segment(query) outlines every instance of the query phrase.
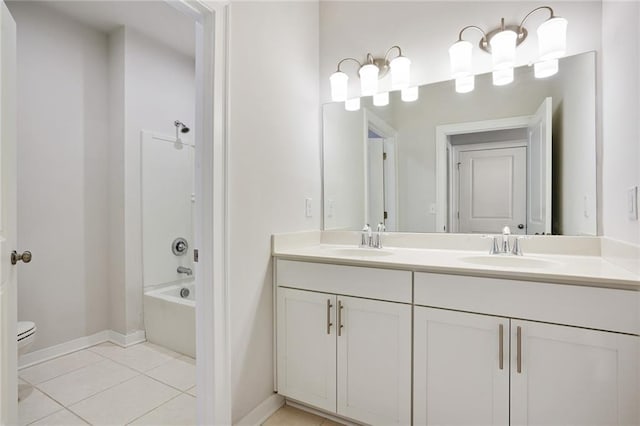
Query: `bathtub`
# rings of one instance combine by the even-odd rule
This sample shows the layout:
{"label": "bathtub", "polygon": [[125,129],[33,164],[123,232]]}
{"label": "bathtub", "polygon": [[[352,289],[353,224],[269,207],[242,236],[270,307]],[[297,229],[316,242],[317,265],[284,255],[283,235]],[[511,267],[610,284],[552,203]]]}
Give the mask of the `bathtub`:
{"label": "bathtub", "polygon": [[[195,358],[195,286],[194,281],[184,283],[174,284],[150,290],[144,292],[144,321],[147,341]],[[184,289],[188,290],[188,296],[184,294]],[[181,297],[181,289],[185,297]]]}

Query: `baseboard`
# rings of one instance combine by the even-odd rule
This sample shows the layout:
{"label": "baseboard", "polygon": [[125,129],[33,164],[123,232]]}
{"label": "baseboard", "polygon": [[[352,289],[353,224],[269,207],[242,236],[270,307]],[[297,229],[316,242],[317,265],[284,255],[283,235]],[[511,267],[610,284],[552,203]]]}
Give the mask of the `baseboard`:
{"label": "baseboard", "polygon": [[233,424],[239,426],[257,426],[263,423],[274,413],[285,404],[284,397],[274,393],[240,420]]}
{"label": "baseboard", "polygon": [[142,329],[126,335],[110,330],[104,330],[97,333],[79,338],[53,346],[30,352],[20,356],[18,360],[18,368],[22,369],[74,352],[105,342],[111,342],[120,346],[125,347],[145,341],[145,333]]}
{"label": "baseboard", "polygon": [[144,330],[137,330],[133,332],[126,335],[120,333],[113,330],[108,330],[108,341],[123,347],[127,347],[132,345],[146,341],[146,336]]}
{"label": "baseboard", "polygon": [[354,422],[348,419],[340,417],[322,410],[319,410],[305,405],[294,400],[286,399],[286,404],[299,409],[316,415],[346,426],[362,426],[362,424]]}
{"label": "baseboard", "polygon": [[55,358],[105,342],[109,340],[109,330],[104,330],[97,333],[79,338],[53,346],[30,352],[20,356],[18,362],[19,369],[22,369]]}

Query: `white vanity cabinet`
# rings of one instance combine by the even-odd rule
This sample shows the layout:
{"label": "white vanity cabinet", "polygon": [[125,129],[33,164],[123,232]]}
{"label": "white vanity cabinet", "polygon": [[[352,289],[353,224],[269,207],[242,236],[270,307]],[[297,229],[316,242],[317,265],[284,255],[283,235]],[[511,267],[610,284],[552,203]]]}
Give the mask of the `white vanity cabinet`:
{"label": "white vanity cabinet", "polygon": [[[479,424],[496,425],[638,425],[638,336],[624,334],[638,325],[630,322],[637,314],[637,297],[635,293],[620,290],[544,284],[505,280],[420,273],[415,273],[415,304],[435,307],[415,306],[414,363],[414,425]],[[596,326],[593,319],[604,315],[609,317],[608,326],[610,331],[583,328]],[[525,317],[536,321],[520,320],[512,317]],[[481,314],[491,312],[502,317]]]}
{"label": "white vanity cabinet", "polygon": [[405,425],[411,424],[411,357],[412,337],[411,272],[277,260],[277,323],[276,327],[277,389],[281,395],[366,424]]}

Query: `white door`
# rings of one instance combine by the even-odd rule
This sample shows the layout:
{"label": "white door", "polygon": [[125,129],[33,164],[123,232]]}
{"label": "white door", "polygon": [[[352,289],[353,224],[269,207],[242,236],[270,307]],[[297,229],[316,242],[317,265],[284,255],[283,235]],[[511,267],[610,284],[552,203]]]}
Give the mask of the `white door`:
{"label": "white door", "polygon": [[460,151],[458,156],[459,210],[459,223],[458,232],[469,233],[488,233],[499,234],[504,226],[509,226],[513,234],[526,234],[526,170],[527,158],[526,147],[517,147]]}
{"label": "white door", "polygon": [[383,167],[384,175],[384,202],[385,218],[384,223],[387,231],[392,232],[398,231],[398,227],[397,216],[398,212],[397,203],[397,185],[396,160],[395,138],[384,139]]}
{"label": "white door", "polygon": [[335,318],[336,296],[328,294],[282,288],[277,288],[277,372],[278,392],[283,395],[332,412],[336,411],[336,323]]}
{"label": "white door", "polygon": [[411,305],[338,296],[338,320],[337,381],[337,413],[364,423],[382,425],[407,425],[411,423]]}
{"label": "white door", "polygon": [[638,337],[614,333],[524,321],[512,320],[511,329],[511,425],[640,425],[638,414],[638,360],[637,355]]}
{"label": "white door", "polygon": [[17,335],[16,331],[17,311],[16,267],[10,263],[10,253],[16,249],[16,91],[16,25],[4,2],[0,1],[0,162],[0,425],[17,424]]}
{"label": "white door", "polygon": [[509,425],[509,319],[423,307],[416,307],[414,311],[414,425]]}
{"label": "white door", "polygon": [[551,199],[552,159],[552,98],[547,97],[531,118],[528,128],[528,143],[529,147],[528,164],[528,187],[529,201],[527,219],[527,234],[551,234],[551,227],[552,203]]}

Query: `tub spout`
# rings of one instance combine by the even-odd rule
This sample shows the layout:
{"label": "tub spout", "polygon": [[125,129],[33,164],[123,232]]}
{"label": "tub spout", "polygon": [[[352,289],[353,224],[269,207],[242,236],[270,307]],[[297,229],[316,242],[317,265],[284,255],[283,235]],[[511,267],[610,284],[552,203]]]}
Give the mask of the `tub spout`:
{"label": "tub spout", "polygon": [[182,274],[186,274],[187,276],[191,276],[193,273],[191,268],[184,267],[182,266],[178,266],[177,271],[178,273]]}

